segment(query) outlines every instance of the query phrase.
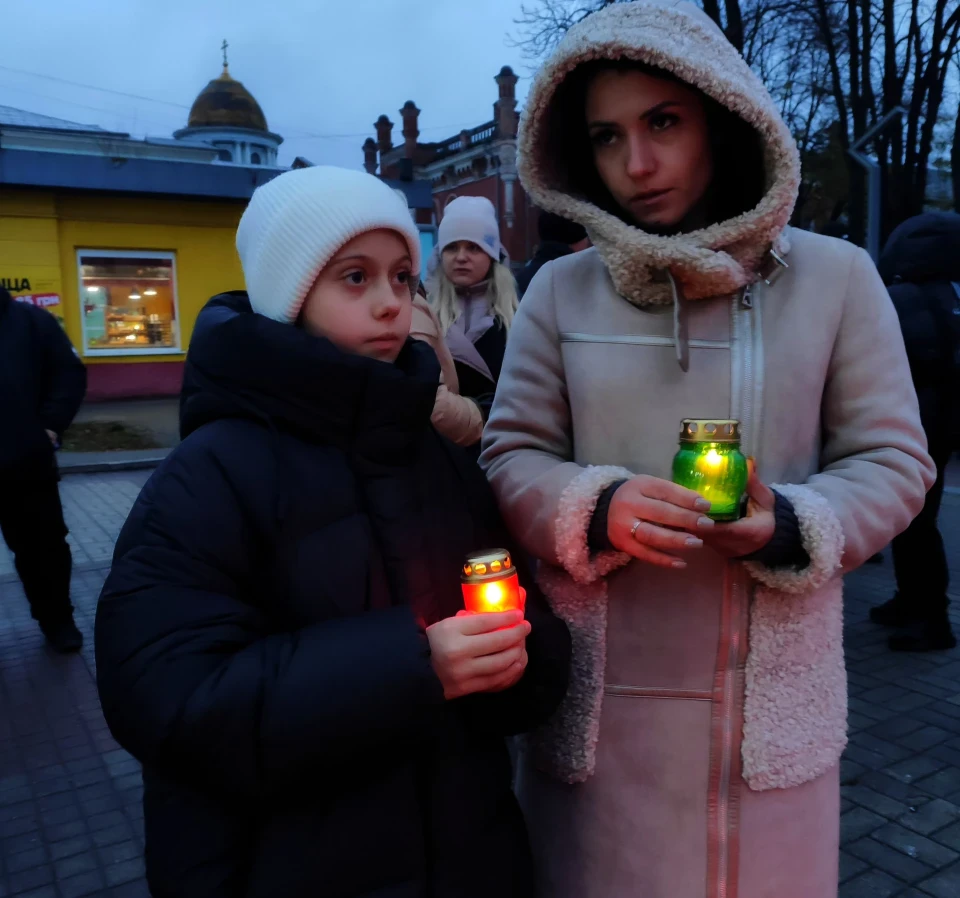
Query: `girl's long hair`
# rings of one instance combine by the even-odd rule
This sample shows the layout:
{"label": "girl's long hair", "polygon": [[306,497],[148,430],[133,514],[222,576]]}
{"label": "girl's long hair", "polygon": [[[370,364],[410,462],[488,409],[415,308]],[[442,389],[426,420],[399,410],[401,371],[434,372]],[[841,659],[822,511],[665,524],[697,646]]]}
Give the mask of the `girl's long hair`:
{"label": "girl's long hair", "polygon": [[[519,303],[515,279],[509,268],[501,262],[493,262],[488,276],[489,282],[487,292],[493,315],[505,330],[509,331]],[[457,319],[462,311],[462,303],[457,294],[455,286],[446,275],[441,262],[434,274],[431,282],[428,286],[429,301],[437,315],[444,334]]]}

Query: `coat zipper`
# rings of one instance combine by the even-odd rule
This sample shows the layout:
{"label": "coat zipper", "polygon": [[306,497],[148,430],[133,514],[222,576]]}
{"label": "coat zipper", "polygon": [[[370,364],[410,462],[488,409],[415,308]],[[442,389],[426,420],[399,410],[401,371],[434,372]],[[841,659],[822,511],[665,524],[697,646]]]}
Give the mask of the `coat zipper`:
{"label": "coat zipper", "polygon": [[[738,712],[746,638],[747,590],[742,573],[731,565],[725,584],[725,614],[722,620],[721,643],[718,654],[720,716],[718,756],[719,768],[716,783],[716,845],[715,878],[710,891],[711,898],[736,898],[738,889],[739,844],[735,837],[739,823],[739,789],[740,769],[737,727],[742,727],[742,714]],[[740,419],[742,432],[746,438],[745,453],[755,455],[758,445],[755,423],[759,349],[757,327],[758,314],[749,284],[732,306],[732,337],[734,350],[732,362],[732,416]]]}

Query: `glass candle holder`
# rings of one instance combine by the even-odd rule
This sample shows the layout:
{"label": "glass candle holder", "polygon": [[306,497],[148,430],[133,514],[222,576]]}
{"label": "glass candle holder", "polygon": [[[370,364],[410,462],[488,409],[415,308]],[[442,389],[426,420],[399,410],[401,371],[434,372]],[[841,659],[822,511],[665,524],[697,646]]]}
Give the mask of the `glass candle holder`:
{"label": "glass candle holder", "polygon": [[524,602],[516,571],[509,553],[501,548],[477,553],[466,558],[461,577],[462,591],[466,610],[473,612],[500,612],[512,610],[523,610]]}
{"label": "glass candle holder", "polygon": [[704,420],[686,419],[681,423],[680,448],[673,460],[673,482],[697,492],[712,503],[708,516],[719,522],[737,521],[742,515],[742,502],[748,478],[747,460],[740,450],[740,426],[737,420]]}

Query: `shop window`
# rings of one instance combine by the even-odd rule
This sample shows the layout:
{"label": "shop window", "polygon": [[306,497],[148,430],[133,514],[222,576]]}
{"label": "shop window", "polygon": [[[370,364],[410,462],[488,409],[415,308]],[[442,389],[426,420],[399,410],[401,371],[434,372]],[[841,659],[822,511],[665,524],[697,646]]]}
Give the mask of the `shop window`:
{"label": "shop window", "polygon": [[166,354],[180,351],[177,307],[175,257],[170,253],[94,250],[78,250],[79,279],[85,355]]}
{"label": "shop window", "polygon": [[256,165],[262,165],[261,157],[260,153],[254,151],[251,155],[251,164]]}

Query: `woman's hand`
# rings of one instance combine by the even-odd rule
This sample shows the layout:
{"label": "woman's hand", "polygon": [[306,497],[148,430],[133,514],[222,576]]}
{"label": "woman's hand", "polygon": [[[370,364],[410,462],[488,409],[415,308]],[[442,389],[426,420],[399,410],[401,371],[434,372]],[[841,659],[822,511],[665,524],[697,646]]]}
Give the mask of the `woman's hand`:
{"label": "woman's hand", "polygon": [[432,665],[443,686],[445,698],[449,700],[478,692],[497,692],[512,687],[522,676],[527,664],[525,640],[532,626],[523,618],[523,611],[475,614],[461,612],[457,616],[440,621],[427,628],[426,634],[430,645]]}
{"label": "woman's hand", "polygon": [[645,475],[638,475],[625,483],[613,494],[608,513],[608,539],[615,548],[640,560],[663,567],[683,568],[687,563],[676,552],[700,548],[704,544],[700,536],[715,530],[715,523],[705,515],[711,504],[695,492],[668,481]]}
{"label": "woman's hand", "polygon": [[729,523],[721,523],[704,535],[704,540],[709,546],[722,555],[729,558],[738,558],[757,552],[768,544],[773,537],[776,523],[774,511],[775,503],[775,493],[761,482],[751,460],[750,467],[750,475],[746,490],[748,504],[746,516],[737,521]]}

